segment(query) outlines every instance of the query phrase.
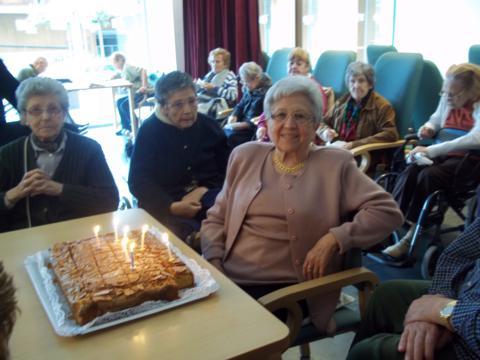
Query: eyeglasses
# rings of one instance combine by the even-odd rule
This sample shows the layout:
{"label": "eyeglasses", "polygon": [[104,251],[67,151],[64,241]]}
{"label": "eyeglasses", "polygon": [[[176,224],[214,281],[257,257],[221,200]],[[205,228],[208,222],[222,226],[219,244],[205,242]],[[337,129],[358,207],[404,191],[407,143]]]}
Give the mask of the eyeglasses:
{"label": "eyeglasses", "polygon": [[177,101],[173,103],[169,104],[166,106],[175,111],[179,111],[183,110],[184,106],[187,105],[188,105],[190,109],[196,109],[198,105],[198,101],[197,98],[189,98],[188,100],[184,101]]}
{"label": "eyeglasses", "polygon": [[450,99],[456,99],[461,97],[465,92],[465,90],[463,90],[457,93],[458,94],[454,94],[444,91],[440,91],[439,96],[445,96]]}
{"label": "eyeglasses", "polygon": [[281,111],[271,115],[272,120],[276,122],[277,123],[282,123],[286,122],[287,118],[291,117],[294,121],[295,123],[299,125],[303,125],[313,120],[313,116],[309,114],[301,112],[298,112],[290,114],[286,112]]}
{"label": "eyeglasses", "polygon": [[35,117],[39,117],[45,112],[46,112],[48,116],[57,116],[63,113],[63,109],[58,107],[50,107],[46,109],[38,108],[34,108],[26,110],[26,111],[30,116]]}

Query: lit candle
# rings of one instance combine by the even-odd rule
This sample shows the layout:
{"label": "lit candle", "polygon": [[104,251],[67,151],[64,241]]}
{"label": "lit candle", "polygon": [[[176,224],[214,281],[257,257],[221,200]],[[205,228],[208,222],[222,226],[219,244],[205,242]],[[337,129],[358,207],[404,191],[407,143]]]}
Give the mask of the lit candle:
{"label": "lit candle", "polygon": [[134,252],[135,244],[136,246],[135,242],[132,241],[129,245],[130,256],[130,260],[131,270],[134,270],[135,268]]}
{"label": "lit candle", "polygon": [[173,261],[174,258],[173,257],[171,252],[169,239],[168,237],[168,233],[164,232],[161,236],[162,236],[162,241],[166,247],[168,252],[169,257],[169,261]]}
{"label": "lit candle", "polygon": [[116,217],[113,221],[114,231],[115,238],[115,242],[118,242],[119,238],[118,240],[118,233],[117,229],[119,224],[119,221]]}
{"label": "lit candle", "polygon": [[100,242],[99,237],[98,235],[100,230],[100,226],[99,225],[95,225],[97,226],[94,226],[93,230],[96,238],[96,246],[99,247],[100,247]]}
{"label": "lit candle", "polygon": [[141,249],[143,252],[144,248],[144,242],[145,238],[145,234],[148,230],[149,228],[150,227],[146,224],[142,226],[141,244]]}
{"label": "lit candle", "polygon": [[125,258],[128,263],[129,259],[128,248],[129,238],[128,240],[129,226],[127,225],[126,224],[123,228],[123,237],[121,241],[121,246],[123,253],[124,251]]}

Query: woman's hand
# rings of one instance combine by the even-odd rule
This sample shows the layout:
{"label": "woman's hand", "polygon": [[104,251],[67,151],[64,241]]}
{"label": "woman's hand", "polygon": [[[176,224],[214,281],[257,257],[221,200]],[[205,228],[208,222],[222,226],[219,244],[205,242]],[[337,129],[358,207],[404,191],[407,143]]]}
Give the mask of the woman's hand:
{"label": "woman's hand", "polygon": [[9,203],[14,204],[20,200],[28,196],[35,196],[40,194],[54,196],[59,196],[63,191],[63,184],[53,181],[45,172],[40,169],[35,169],[25,173],[18,185],[6,192],[6,198]]}
{"label": "woman's hand", "polygon": [[423,146],[418,146],[416,147],[410,151],[409,156],[412,157],[416,153],[424,153],[422,154],[427,155],[427,147]]}
{"label": "woman's hand", "polygon": [[326,142],[330,142],[331,141],[338,136],[337,132],[333,129],[326,129],[324,133],[324,137]]}
{"label": "woman's hand", "polygon": [[261,141],[265,136],[267,132],[267,129],[264,127],[259,127],[256,132],[256,137],[258,141]]}
{"label": "woman's hand", "polygon": [[228,119],[227,123],[230,124],[236,123],[238,119],[237,116],[233,115],[231,115]]}
{"label": "woman's hand", "polygon": [[207,90],[211,90],[215,88],[215,87],[216,86],[211,83],[207,83],[206,81],[203,85],[203,88]]}
{"label": "woman's hand", "polygon": [[434,137],[435,133],[436,132],[432,129],[428,127],[424,126],[423,125],[420,129],[419,133],[419,137],[422,139],[428,139]]}
{"label": "woman's hand", "polygon": [[303,266],[303,274],[305,279],[309,280],[320,277],[325,275],[329,266],[330,262],[339,252],[339,246],[336,239],[331,233],[328,233],[322,237],[307,254]]}
{"label": "woman's hand", "polygon": [[353,148],[353,142],[346,142],[343,146],[344,149],[349,150]]}
{"label": "woman's hand", "polygon": [[170,212],[174,215],[186,218],[194,218],[201,209],[201,203],[197,201],[182,200],[182,201],[173,202],[170,206]]}

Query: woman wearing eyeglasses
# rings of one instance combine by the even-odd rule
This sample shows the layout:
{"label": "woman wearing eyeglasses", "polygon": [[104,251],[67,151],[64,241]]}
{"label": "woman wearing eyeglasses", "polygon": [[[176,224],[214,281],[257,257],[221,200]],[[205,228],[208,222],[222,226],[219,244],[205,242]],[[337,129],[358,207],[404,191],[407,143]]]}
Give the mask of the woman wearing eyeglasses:
{"label": "woman wearing eyeglasses", "polygon": [[[463,181],[480,178],[480,174],[470,172],[478,161],[478,157],[463,158],[467,150],[480,150],[480,67],[473,64],[465,63],[458,65],[453,65],[447,71],[439,104],[436,111],[424,125],[418,131],[419,139],[430,139],[435,137],[438,133],[447,129],[451,132],[459,132],[463,135],[428,146],[417,146],[409,154],[411,160],[420,154],[433,160],[433,165],[410,164],[398,177],[393,192],[394,196],[406,218],[409,228],[405,236],[397,243],[386,248],[383,253],[394,258],[403,258],[408,252],[418,218],[424,202],[429,195],[438,190],[446,189],[451,185],[459,165],[463,160],[462,167],[469,173],[461,174]],[[460,190],[464,182],[457,182],[456,188]]]}
{"label": "woman wearing eyeglasses", "polygon": [[197,80],[196,84],[199,103],[199,112],[203,113],[216,119],[218,112],[234,105],[237,100],[238,94],[238,85],[237,78],[234,72],[229,69],[231,56],[230,52],[222,48],[217,48],[210,51],[208,58],[208,62],[212,70],[206,74],[202,80]]}
{"label": "woman wearing eyeglasses", "polygon": [[[316,130],[322,118],[322,98],[317,85],[305,76],[291,76],[278,81],[266,94],[264,109],[268,124],[268,130],[272,143],[248,142],[234,149],[230,158],[225,183],[201,228],[203,256],[255,298],[282,287],[335,272],[341,270],[343,254],[355,247],[368,247],[381,240],[402,222],[402,217],[392,197],[365,175],[359,171],[351,154],[343,149],[312,146]],[[331,331],[335,328],[331,319],[339,294],[335,292],[309,301],[309,312],[316,326],[323,331]]]}
{"label": "woman wearing eyeglasses", "polygon": [[0,231],[8,231],[21,228],[41,225],[116,210],[118,203],[118,191],[99,144],[93,140],[64,129],[64,123],[68,108],[68,96],[63,86],[53,79],[37,77],[23,81],[16,91],[17,104],[22,120],[31,130],[31,134],[16,140],[0,148]]}
{"label": "woman wearing eyeglasses", "polygon": [[138,199],[139,205],[160,221],[179,237],[183,239],[200,228],[200,223],[205,217],[205,212],[213,203],[224,181],[228,152],[225,135],[216,121],[198,112],[195,86],[192,79],[188,74],[178,71],[174,71],[164,76],[157,81],[155,88],[155,97],[158,103],[154,113],[141,126],[135,143],[131,161],[128,184],[131,192]]}

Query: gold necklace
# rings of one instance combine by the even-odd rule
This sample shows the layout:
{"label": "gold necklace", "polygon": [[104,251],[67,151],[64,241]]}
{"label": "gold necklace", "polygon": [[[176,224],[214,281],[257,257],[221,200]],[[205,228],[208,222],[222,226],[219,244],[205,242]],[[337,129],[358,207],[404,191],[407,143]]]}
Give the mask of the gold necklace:
{"label": "gold necklace", "polygon": [[292,174],[297,172],[303,168],[304,168],[305,164],[304,162],[301,162],[293,166],[288,166],[278,159],[276,155],[274,154],[273,156],[273,160],[274,164],[277,169],[278,170],[284,173]]}

